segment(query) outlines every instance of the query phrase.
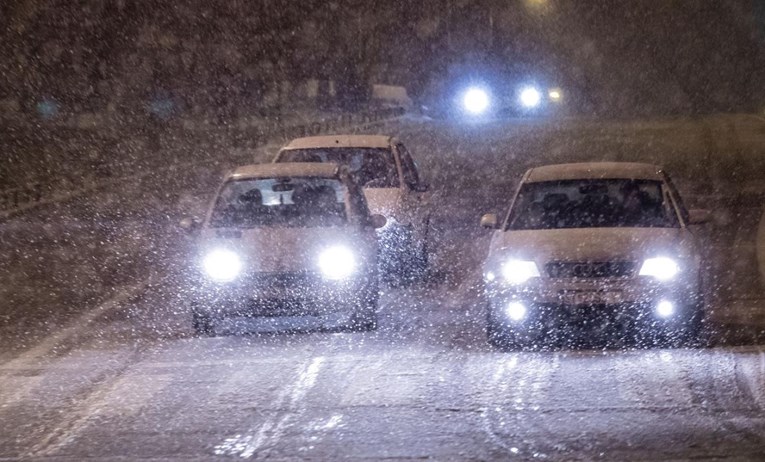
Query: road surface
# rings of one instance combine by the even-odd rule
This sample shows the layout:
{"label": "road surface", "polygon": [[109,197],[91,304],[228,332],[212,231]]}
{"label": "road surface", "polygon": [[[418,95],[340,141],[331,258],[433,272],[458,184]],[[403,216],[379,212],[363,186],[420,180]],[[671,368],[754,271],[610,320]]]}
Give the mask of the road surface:
{"label": "road surface", "polygon": [[[765,449],[765,354],[756,302],[761,298],[754,242],[762,207],[746,198],[764,181],[765,124],[753,118],[732,116],[689,121],[627,123],[583,121],[532,122],[504,121],[476,127],[410,119],[381,129],[397,133],[412,148],[434,189],[434,271],[430,282],[407,288],[384,288],[379,331],[372,333],[257,334],[242,322],[212,338],[194,338],[178,280],[193,244],[173,227],[179,216],[202,209],[218,174],[209,168],[180,173],[170,182],[159,177],[27,213],[1,224],[0,317],[0,460],[273,459],[595,460],[719,459],[762,460]],[[709,325],[710,347],[695,349],[637,348],[548,348],[511,353],[494,351],[485,343],[484,311],[477,297],[477,270],[489,236],[476,225],[481,212],[499,211],[526,167],[551,162],[602,160],[646,160],[665,163],[691,201],[717,205],[718,223],[700,232],[710,239],[711,283],[716,288]]]}

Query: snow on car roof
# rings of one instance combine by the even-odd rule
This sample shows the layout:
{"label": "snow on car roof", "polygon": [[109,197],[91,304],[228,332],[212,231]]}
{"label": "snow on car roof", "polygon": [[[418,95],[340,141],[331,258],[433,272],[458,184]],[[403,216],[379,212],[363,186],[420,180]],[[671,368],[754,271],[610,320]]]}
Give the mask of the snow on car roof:
{"label": "snow on car roof", "polygon": [[383,135],[330,135],[326,136],[318,136],[299,138],[293,140],[282,149],[301,149],[316,148],[339,147],[379,148],[386,148],[390,147],[391,137]]}
{"label": "snow on car roof", "polygon": [[589,163],[576,163],[549,165],[530,169],[526,175],[525,182],[537,182],[563,180],[570,180],[594,178],[601,178],[616,179],[621,178],[662,180],[661,167],[652,164],[621,162],[591,162]]}
{"label": "snow on car roof", "polygon": [[230,178],[234,179],[257,178],[284,177],[322,177],[333,178],[338,176],[338,165],[330,163],[270,163],[268,164],[256,164],[241,166],[235,169]]}

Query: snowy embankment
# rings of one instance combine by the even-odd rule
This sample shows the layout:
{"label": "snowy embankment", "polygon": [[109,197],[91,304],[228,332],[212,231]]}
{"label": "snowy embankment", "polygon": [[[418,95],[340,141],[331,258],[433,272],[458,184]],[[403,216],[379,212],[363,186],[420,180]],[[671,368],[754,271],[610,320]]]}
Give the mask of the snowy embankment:
{"label": "snowy embankment", "polygon": [[[189,239],[177,226],[181,217],[201,214],[224,171],[238,164],[268,161],[283,142],[283,136],[300,136],[305,132],[280,132],[263,139],[257,147],[236,147],[222,139],[213,147],[197,147],[185,161],[171,162],[175,159],[172,148],[151,154],[167,164],[129,175],[101,178],[94,186],[61,192],[5,214],[0,220],[0,288],[0,336],[12,345],[23,347],[81,313],[141,281],[160,280],[169,274],[166,284],[180,285],[178,280],[187,269]],[[352,118],[359,124],[338,126],[337,131],[377,130],[390,117],[376,122],[365,119]]]}
{"label": "snowy embankment", "polygon": [[283,142],[294,137],[333,132],[340,130],[354,130],[402,115],[402,109],[379,109],[351,114],[297,114],[272,120],[247,118],[228,125],[215,125],[205,121],[183,121],[173,125],[132,127],[93,125],[77,126],[17,127],[8,129],[8,139],[2,149],[8,154],[0,168],[6,176],[0,187],[0,220],[42,205],[60,202],[99,189],[114,187],[152,175],[171,174],[175,171],[195,165],[246,161],[251,150],[275,142]]}

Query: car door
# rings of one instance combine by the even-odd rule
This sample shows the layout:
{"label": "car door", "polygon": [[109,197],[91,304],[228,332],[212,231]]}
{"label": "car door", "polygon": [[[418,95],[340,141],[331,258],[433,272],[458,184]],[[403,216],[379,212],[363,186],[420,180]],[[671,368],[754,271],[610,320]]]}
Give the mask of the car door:
{"label": "car door", "polygon": [[396,162],[397,161],[401,173],[402,191],[402,216],[406,217],[412,225],[419,237],[423,237],[427,232],[428,220],[429,214],[427,210],[428,200],[429,196],[427,192],[427,188],[420,175],[417,166],[407,148],[400,142],[396,142],[395,147]]}

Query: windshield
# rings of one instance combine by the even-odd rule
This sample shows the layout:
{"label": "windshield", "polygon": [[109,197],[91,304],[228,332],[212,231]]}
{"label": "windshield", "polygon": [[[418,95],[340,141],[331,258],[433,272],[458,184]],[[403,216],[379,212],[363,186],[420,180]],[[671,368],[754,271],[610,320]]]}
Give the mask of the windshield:
{"label": "windshield", "polygon": [[522,186],[509,217],[509,229],[516,230],[617,227],[679,227],[676,215],[665,198],[661,181],[633,180],[589,180],[579,180],[527,183]]}
{"label": "windshield", "polygon": [[276,227],[315,227],[338,226],[346,224],[346,188],[339,180],[320,178],[268,178],[230,181],[225,184],[216,200],[210,220],[210,227],[221,227],[247,228],[271,226]]}
{"label": "windshield", "polygon": [[399,187],[398,173],[393,155],[390,149],[382,148],[312,148],[310,149],[293,149],[282,151],[278,157],[278,162],[328,162],[343,165],[349,168],[354,179],[358,184],[368,187]]}

